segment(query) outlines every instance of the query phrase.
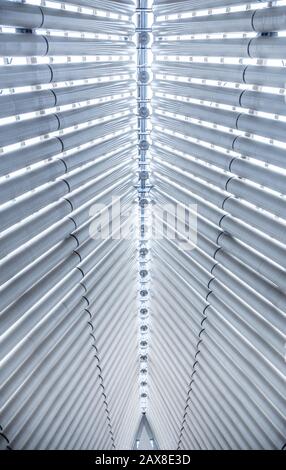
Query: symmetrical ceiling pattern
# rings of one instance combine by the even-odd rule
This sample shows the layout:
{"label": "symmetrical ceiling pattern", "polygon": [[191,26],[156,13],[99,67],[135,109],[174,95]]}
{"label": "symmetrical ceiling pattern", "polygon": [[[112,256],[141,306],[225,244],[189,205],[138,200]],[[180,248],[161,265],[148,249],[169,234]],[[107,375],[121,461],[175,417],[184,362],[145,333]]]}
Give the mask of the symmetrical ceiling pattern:
{"label": "symmetrical ceiling pattern", "polygon": [[[0,324],[1,338],[0,447],[15,449],[129,449],[144,446],[163,449],[281,449],[285,444],[285,408],[286,164],[286,1],[271,2],[224,0],[153,0],[72,0],[65,2],[38,0],[0,1]],[[161,236],[152,237],[154,226],[163,226]],[[154,24],[151,32],[149,21],[154,13]],[[152,115],[149,100],[152,89]]]}

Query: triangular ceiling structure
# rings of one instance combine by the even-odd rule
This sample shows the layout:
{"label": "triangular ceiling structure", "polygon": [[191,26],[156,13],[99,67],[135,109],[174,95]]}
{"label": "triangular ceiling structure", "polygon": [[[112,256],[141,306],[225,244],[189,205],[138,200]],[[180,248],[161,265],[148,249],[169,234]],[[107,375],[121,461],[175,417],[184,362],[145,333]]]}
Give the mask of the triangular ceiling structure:
{"label": "triangular ceiling structure", "polygon": [[0,447],[6,449],[173,449],[282,449],[285,445],[285,424],[286,198],[286,110],[285,101],[286,1],[270,2],[235,0],[83,0],[59,1],[0,1],[0,316],[1,342]]}

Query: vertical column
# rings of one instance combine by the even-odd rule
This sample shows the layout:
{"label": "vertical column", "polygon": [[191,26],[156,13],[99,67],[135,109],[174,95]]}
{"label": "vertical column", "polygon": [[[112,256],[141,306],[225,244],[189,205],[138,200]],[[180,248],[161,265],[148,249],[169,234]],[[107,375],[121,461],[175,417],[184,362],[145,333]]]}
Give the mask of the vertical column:
{"label": "vertical column", "polygon": [[150,206],[150,188],[149,155],[151,123],[150,121],[151,113],[150,105],[151,91],[150,83],[151,79],[151,27],[153,18],[152,5],[152,0],[137,0],[137,14],[137,66],[138,74],[137,78],[138,88],[138,173],[139,177],[138,186],[138,216],[139,220],[138,239],[138,300],[139,334],[140,374],[139,378],[140,384],[140,390],[141,410],[143,414],[147,411],[148,395],[148,358],[150,321],[149,310],[150,283],[149,264],[149,238],[148,225],[150,218],[149,212]]}

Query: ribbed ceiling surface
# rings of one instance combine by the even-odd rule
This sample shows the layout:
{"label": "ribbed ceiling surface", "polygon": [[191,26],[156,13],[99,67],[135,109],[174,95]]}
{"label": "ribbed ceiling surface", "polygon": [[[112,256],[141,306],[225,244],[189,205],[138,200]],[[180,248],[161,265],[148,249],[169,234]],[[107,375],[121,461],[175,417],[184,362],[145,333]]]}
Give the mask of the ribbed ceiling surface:
{"label": "ribbed ceiling surface", "polygon": [[285,233],[285,155],[286,141],[285,66],[286,37],[278,32],[285,31],[286,7],[258,2],[246,5],[243,1],[201,1],[155,2],[153,108],[153,160],[154,198],[158,204],[174,203],[183,205],[190,214],[197,205],[197,242],[193,250],[185,251],[168,237],[153,244],[152,331],[150,375],[151,379],[149,420],[162,447],[185,449],[280,449],[285,443]]}
{"label": "ribbed ceiling surface", "polygon": [[131,448],[139,421],[138,360],[135,245],[123,240],[113,240],[110,234],[101,239],[93,239],[101,209],[107,213],[113,198],[122,198],[123,214],[131,208],[135,191],[133,187],[137,151],[136,112],[136,92],[132,14],[132,2],[80,1],[75,4],[48,2],[0,2],[0,23],[11,26],[0,36],[0,54],[3,58],[0,73],[2,93],[0,100],[1,125],[0,130],[1,152],[1,329],[4,334],[1,350],[2,367],[1,422],[4,437],[2,444],[15,449],[56,448],[87,449]]}
{"label": "ribbed ceiling surface", "polygon": [[[286,440],[285,400],[286,222],[286,1],[252,2],[229,0],[137,0],[105,0],[60,2],[39,0],[0,1],[0,322],[1,340],[0,447],[15,449],[131,449],[149,444],[164,449],[282,449]],[[161,223],[164,228],[160,237],[152,237],[152,229]],[[134,223],[129,237],[122,236],[131,219]],[[114,201],[121,202],[121,214],[114,212]],[[175,229],[172,225],[174,207],[178,218]]]}

